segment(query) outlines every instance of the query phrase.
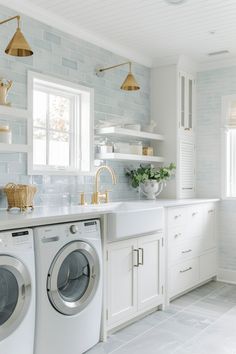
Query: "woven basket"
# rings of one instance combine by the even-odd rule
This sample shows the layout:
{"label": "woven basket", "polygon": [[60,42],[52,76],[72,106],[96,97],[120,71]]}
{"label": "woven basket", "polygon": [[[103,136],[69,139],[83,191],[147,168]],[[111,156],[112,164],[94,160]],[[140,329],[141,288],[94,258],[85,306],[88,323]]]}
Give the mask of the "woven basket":
{"label": "woven basket", "polygon": [[8,209],[6,210],[10,210],[12,208],[18,208],[22,211],[24,211],[28,209],[29,208],[33,209],[33,202],[34,196],[37,190],[37,188],[33,185],[24,185],[20,184],[8,183],[4,188],[4,192],[6,193],[7,197],[8,205]]}

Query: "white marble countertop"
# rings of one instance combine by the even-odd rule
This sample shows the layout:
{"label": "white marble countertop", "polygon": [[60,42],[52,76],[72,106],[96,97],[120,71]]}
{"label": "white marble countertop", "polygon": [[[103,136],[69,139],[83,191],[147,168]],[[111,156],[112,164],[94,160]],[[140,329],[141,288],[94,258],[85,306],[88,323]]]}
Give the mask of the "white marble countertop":
{"label": "white marble countertop", "polygon": [[170,199],[159,199],[154,201],[146,200],[139,200],[116,202],[106,204],[82,206],[56,207],[37,207],[31,212],[20,213],[19,211],[12,211],[0,210],[0,230],[7,230],[19,228],[33,227],[40,225],[54,224],[64,222],[70,222],[78,220],[82,220],[99,217],[105,214],[113,213],[118,210],[122,210],[122,205],[128,206],[128,211],[142,208],[145,209],[152,208],[171,207],[182,206],[201,203],[214,202],[220,201],[217,199],[186,199],[182,200]]}

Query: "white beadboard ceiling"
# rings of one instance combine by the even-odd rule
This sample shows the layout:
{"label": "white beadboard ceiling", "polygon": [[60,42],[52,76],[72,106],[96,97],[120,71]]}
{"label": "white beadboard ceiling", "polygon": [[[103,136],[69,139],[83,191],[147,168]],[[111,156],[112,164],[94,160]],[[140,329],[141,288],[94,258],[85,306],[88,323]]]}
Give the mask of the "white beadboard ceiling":
{"label": "white beadboard ceiling", "polygon": [[[180,5],[170,5],[164,0],[31,0],[20,0],[10,0],[6,3],[0,0],[1,3],[51,24],[64,30],[68,29],[76,35],[138,62],[148,65],[170,61],[180,55],[186,55],[200,63],[205,62],[223,60],[231,60],[236,57],[236,0],[188,0]],[[220,51],[228,49],[229,53],[213,57],[208,57],[207,53]]]}

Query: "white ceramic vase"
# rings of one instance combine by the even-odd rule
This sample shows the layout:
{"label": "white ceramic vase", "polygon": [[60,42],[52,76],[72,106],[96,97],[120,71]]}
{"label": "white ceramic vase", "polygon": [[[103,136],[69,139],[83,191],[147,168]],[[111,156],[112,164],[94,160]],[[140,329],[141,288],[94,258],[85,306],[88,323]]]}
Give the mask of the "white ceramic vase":
{"label": "white ceramic vase", "polygon": [[158,182],[155,180],[151,180],[152,179],[145,181],[146,182],[140,184],[140,189],[143,194],[150,200],[155,200],[158,195],[160,194],[163,189],[164,185],[163,182]]}

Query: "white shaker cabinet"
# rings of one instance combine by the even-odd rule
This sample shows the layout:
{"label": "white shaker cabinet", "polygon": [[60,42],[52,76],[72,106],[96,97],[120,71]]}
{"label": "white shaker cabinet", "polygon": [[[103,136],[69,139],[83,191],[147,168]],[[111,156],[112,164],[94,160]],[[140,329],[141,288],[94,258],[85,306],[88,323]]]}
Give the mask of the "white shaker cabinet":
{"label": "white shaker cabinet", "polygon": [[177,167],[175,180],[168,182],[168,188],[164,189],[161,195],[164,198],[194,198],[196,193],[195,182],[195,101],[196,92],[195,88],[196,84],[195,79],[195,65],[189,60],[179,60],[176,64],[152,68],[151,77],[151,115],[153,120],[156,121],[160,133],[165,136],[165,140],[159,148],[159,153],[165,157],[165,163],[174,162]]}
{"label": "white shaker cabinet", "polygon": [[149,235],[111,243],[107,245],[107,271],[108,275],[107,282],[107,329],[109,330],[122,324],[132,319],[146,311],[163,304],[164,299],[163,292],[164,270],[163,253],[163,235],[162,232]]}
{"label": "white shaker cabinet", "polygon": [[168,244],[167,253],[167,277],[168,281],[167,288],[167,296],[168,300],[209,279],[217,275],[217,246],[216,223],[217,203],[201,203],[197,204],[182,207],[172,207],[167,209],[167,240]]}
{"label": "white shaker cabinet", "polygon": [[138,255],[137,244],[136,238],[119,242],[115,242],[108,245],[107,252],[107,276],[108,274],[107,283],[108,287],[107,292],[107,299],[108,303],[107,314],[107,319],[109,324],[121,321],[133,315],[137,310],[137,271],[138,263],[137,259]]}

